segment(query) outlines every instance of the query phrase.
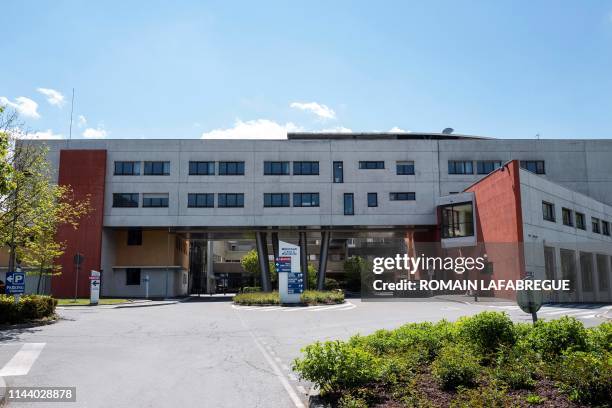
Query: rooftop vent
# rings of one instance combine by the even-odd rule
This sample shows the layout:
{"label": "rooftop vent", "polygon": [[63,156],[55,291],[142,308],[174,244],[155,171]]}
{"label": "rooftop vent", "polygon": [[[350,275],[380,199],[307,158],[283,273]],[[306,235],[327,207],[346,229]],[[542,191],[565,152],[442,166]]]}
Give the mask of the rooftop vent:
{"label": "rooftop vent", "polygon": [[448,127],[442,130],[442,134],[449,135],[453,133],[455,129]]}

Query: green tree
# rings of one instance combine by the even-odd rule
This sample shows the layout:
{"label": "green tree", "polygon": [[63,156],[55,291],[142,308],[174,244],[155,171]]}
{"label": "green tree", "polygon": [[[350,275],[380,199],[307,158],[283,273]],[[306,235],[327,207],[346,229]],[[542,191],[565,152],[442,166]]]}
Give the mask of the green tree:
{"label": "green tree", "polygon": [[34,268],[34,273],[58,273],[61,266],[56,264],[57,258],[64,253],[64,244],[56,241],[57,230],[62,224],[77,228],[79,220],[89,212],[89,199],[77,200],[71,187],[57,185],[54,181],[53,172],[47,158],[48,149],[44,145],[32,143],[19,137],[27,134],[16,123],[16,116],[1,115],[0,120],[0,128],[7,139],[7,152],[2,158],[2,167],[10,167],[9,190],[0,195],[0,247],[7,247],[9,251],[9,270],[13,270],[19,258],[25,266]]}
{"label": "green tree", "polygon": [[354,291],[360,291],[361,287],[361,279],[362,273],[366,270],[367,266],[365,259],[359,256],[353,256],[346,259],[343,266],[344,271],[348,289]]}
{"label": "green tree", "polygon": [[4,107],[0,106],[0,197],[9,194],[14,188],[14,184],[12,180],[13,169],[9,160],[9,127],[12,121],[10,116],[5,115],[4,111]]}

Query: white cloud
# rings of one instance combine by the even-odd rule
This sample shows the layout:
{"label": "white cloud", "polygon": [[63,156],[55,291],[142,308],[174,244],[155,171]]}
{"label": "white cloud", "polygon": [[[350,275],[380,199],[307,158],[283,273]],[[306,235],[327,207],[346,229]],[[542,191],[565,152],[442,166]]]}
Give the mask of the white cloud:
{"label": "white cloud", "polygon": [[59,139],[64,139],[63,134],[56,134],[50,129],[45,131],[27,132],[22,129],[18,128],[13,128],[15,129],[10,130],[12,136],[18,139],[40,140]]}
{"label": "white cloud", "polygon": [[12,102],[7,98],[3,96],[0,99],[0,105],[4,105],[16,110],[20,114],[24,116],[36,119],[40,118],[40,114],[37,112],[38,104],[34,101],[26,97],[22,96],[15,98],[15,102]]}
{"label": "white cloud", "polygon": [[77,126],[80,128],[84,127],[87,123],[87,120],[85,116],[83,115],[79,115],[77,119]]}
{"label": "white cloud", "polygon": [[392,133],[408,133],[411,131],[409,130],[405,130],[400,128],[396,126],[394,126],[387,132]]}
{"label": "white cloud", "polygon": [[311,112],[323,119],[335,119],[336,115],[334,111],[326,105],[315,102],[292,102],[290,105],[291,108],[293,108]]}
{"label": "white cloud", "polygon": [[336,127],[331,128],[327,129],[323,129],[316,132],[327,133],[352,133],[352,129],[344,127],[345,126],[338,126]]}
{"label": "white cloud", "polygon": [[47,102],[52,105],[60,107],[63,106],[64,102],[64,96],[58,91],[53,89],[47,88],[37,88],[37,91],[47,97]]}
{"label": "white cloud", "polygon": [[100,127],[96,128],[86,128],[82,134],[83,138],[99,139],[107,137],[107,132],[104,128]]}
{"label": "white cloud", "polygon": [[281,124],[271,120],[265,119],[250,120],[245,122],[238,119],[231,128],[221,129],[216,129],[202,133],[201,138],[204,139],[286,139],[288,132],[295,132],[303,130],[292,122]]}

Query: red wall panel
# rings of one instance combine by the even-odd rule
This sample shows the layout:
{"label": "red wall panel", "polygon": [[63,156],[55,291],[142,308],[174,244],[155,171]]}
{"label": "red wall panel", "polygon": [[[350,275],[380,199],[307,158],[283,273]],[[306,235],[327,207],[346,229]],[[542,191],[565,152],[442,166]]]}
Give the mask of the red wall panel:
{"label": "red wall panel", "polygon": [[106,165],[107,150],[61,150],[58,181],[60,185],[70,185],[74,192],[75,199],[81,200],[89,196],[91,207],[91,212],[80,220],[77,230],[69,226],[61,226],[58,231],[58,239],[66,244],[65,252],[59,261],[62,266],[62,274],[52,278],[51,289],[53,296],[61,298],[74,296],[76,285],[76,270],[73,260],[74,256],[77,252],[84,255],[84,260],[79,269],[77,297],[89,297],[89,282],[88,277],[91,270],[100,270],[103,220]]}

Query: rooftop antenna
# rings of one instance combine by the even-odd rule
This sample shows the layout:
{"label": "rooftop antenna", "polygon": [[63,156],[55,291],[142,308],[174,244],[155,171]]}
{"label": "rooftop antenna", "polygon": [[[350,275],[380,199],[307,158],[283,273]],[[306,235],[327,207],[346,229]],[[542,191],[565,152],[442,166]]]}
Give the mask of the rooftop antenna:
{"label": "rooftop antenna", "polygon": [[540,133],[537,133],[535,136],[537,140],[540,140]]}
{"label": "rooftop antenna", "polygon": [[69,134],[69,140],[71,140],[72,129],[73,121],[73,116],[74,98],[74,88],[72,88],[72,92],[71,107],[70,121]]}

